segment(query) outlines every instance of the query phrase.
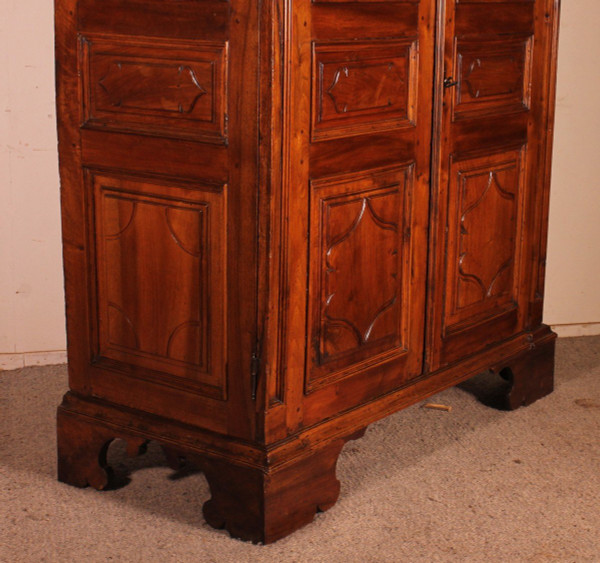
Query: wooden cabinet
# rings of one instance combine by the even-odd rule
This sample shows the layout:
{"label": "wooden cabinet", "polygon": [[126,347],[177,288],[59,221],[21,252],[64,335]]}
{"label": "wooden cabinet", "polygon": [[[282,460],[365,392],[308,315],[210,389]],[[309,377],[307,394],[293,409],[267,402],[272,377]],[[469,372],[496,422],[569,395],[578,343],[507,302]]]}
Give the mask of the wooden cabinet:
{"label": "wooden cabinet", "polygon": [[272,542],[311,521],[316,510],[333,506],[339,491],[334,465],[345,441],[360,436],[368,424],[490,368],[513,381],[506,405],[514,409],[552,391],[554,335],[541,320],[555,77],[558,0],[266,0],[56,0],[57,81],[70,387],[58,412],[59,479],[70,484],[103,488],[107,483],[106,450],[113,438],[126,439],[133,453],[148,439],[161,442],[171,463],[186,459],[204,469],[213,495],[203,508],[208,522],[246,540]]}

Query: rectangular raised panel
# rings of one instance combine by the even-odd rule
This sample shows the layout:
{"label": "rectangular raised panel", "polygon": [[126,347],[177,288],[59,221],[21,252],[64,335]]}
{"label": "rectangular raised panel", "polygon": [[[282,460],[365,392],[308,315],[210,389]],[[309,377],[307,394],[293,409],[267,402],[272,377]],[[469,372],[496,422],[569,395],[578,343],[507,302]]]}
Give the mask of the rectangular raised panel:
{"label": "rectangular raised panel", "polygon": [[524,160],[525,149],[521,149],[452,163],[449,194],[446,295],[444,334],[456,332],[517,307],[519,276],[519,257],[518,244],[521,239]]}
{"label": "rectangular raised panel", "polygon": [[532,38],[516,38],[497,40],[477,41],[457,40],[455,46],[455,74],[458,83],[455,87],[455,93],[453,101],[453,119],[528,110],[530,106],[530,86],[532,43]]}
{"label": "rectangular raised panel", "polygon": [[196,185],[183,185],[102,175],[91,175],[93,189],[95,266],[97,281],[97,318],[98,356],[131,367],[163,373],[165,383],[184,379],[183,385],[211,395],[224,396],[224,286],[225,188]]}
{"label": "rectangular raised panel", "polygon": [[309,389],[349,375],[364,368],[406,353],[407,311],[404,306],[408,290],[410,249],[407,231],[410,220],[410,206],[412,186],[412,166],[343,175],[311,182],[310,229],[310,253],[309,324],[310,328],[307,385]]}
{"label": "rectangular raised panel", "polygon": [[82,39],[82,58],[85,124],[89,126],[118,130],[222,142],[225,138],[227,44],[204,42],[168,42],[157,40],[110,39],[92,36]]}
{"label": "rectangular raised panel", "polygon": [[375,41],[359,43],[329,44],[313,44],[313,81],[312,130],[313,140],[325,139],[393,129],[414,124],[416,97],[416,79],[417,41]]}

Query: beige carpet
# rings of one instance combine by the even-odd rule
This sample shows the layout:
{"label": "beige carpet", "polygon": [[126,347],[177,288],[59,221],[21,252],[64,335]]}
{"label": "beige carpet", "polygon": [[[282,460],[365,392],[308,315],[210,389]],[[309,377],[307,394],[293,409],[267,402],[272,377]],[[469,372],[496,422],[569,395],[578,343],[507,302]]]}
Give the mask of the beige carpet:
{"label": "beige carpet", "polygon": [[66,387],[65,366],[40,367],[0,373],[0,561],[5,562],[259,562],[428,562],[439,561],[508,562],[600,562],[600,336],[558,341],[555,393],[531,406],[511,413],[488,408],[490,375],[438,395],[435,400],[453,407],[450,413],[423,409],[419,404],[371,426],[362,440],[348,443],[340,458],[337,471],[343,488],[337,505],[303,529],[271,546],[254,545],[231,539],[226,533],[209,528],[203,521],[200,507],[210,494],[201,473],[176,473],[164,466],[159,448],[151,447],[145,456],[129,461],[118,442],[111,445],[110,458],[122,479],[131,479],[127,486],[107,492],[73,488],[55,481],[54,411]]}

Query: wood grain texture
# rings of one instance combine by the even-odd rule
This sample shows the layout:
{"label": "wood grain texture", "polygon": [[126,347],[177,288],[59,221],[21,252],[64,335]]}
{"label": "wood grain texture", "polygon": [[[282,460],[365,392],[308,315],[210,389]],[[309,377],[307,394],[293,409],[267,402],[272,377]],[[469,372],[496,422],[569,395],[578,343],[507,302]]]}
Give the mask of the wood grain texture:
{"label": "wood grain texture", "polygon": [[508,113],[528,110],[530,106],[530,82],[532,55],[532,37],[523,38],[518,36],[510,39],[467,40],[457,39],[455,46],[455,65],[454,73],[458,83],[454,89],[453,108],[453,119],[474,115]]}
{"label": "wood grain texture", "polygon": [[554,334],[542,322],[542,313],[559,0],[269,0],[259,3],[242,0],[56,0],[57,101],[70,387],[58,411],[58,478],[73,485],[105,488],[111,481],[105,452],[113,438],[126,439],[133,455],[150,439],[161,444],[172,467],[192,461],[205,471],[213,497],[203,506],[207,522],[245,540],[270,543],[312,521],[316,511],[333,507],[340,490],[334,467],[344,442],[361,436],[368,424],[491,368],[513,382],[505,407],[528,405],[553,390]]}
{"label": "wood grain texture", "polygon": [[[297,41],[313,58],[312,80],[292,73],[292,82],[305,93],[313,92],[308,113],[295,112],[291,125],[297,131],[314,130],[309,147],[309,170],[293,178],[309,185],[306,200],[295,194],[295,209],[310,209],[308,246],[302,231],[293,232],[294,242],[308,251],[308,295],[303,287],[290,287],[290,297],[308,315],[288,331],[288,341],[307,341],[303,365],[295,361],[289,384],[301,377],[305,380],[305,424],[319,422],[391,390],[422,372],[424,321],[423,317],[426,255],[432,110],[431,90],[434,48],[434,12],[432,3],[403,3],[381,6],[367,5],[321,7],[307,3],[308,14],[295,28]],[[333,85],[337,68],[348,68],[349,85],[351,76],[370,85],[371,91],[363,85],[337,91],[341,75]],[[320,63],[331,80],[323,78],[323,98],[328,97],[332,104],[324,115],[316,84]],[[380,104],[391,77],[397,83],[391,105]],[[384,21],[399,22],[385,40],[374,40],[388,24]],[[331,96],[348,107],[346,112],[336,113]],[[331,404],[328,397],[334,391],[339,403]],[[326,95],[324,85],[335,86]],[[308,335],[301,330],[304,323],[308,324]],[[346,24],[336,25],[343,18]]]}
{"label": "wood grain texture", "polygon": [[226,186],[153,182],[112,175],[89,174],[95,212],[93,250],[97,300],[97,344],[95,362],[105,359],[168,374],[186,381],[180,383],[187,388],[191,385],[212,396],[225,398],[225,346],[224,333],[226,329],[224,284],[225,280]]}
{"label": "wood grain texture", "polygon": [[374,41],[348,44],[332,43],[313,43],[312,110],[312,140],[349,136],[414,125],[417,79],[416,75],[417,47],[415,41]]}
{"label": "wood grain texture", "polygon": [[429,364],[433,370],[460,359],[467,347],[472,352],[524,330],[531,308],[530,283],[531,251],[539,234],[532,230],[536,209],[533,198],[545,131],[541,122],[533,119],[546,103],[536,97],[539,90],[549,87],[543,80],[532,80],[547,64],[543,50],[532,49],[532,41],[544,43],[546,31],[535,23],[547,17],[544,2],[458,2],[446,0],[443,18],[444,41],[439,46],[443,76],[457,83],[440,91],[438,99],[440,120],[437,125],[441,142],[438,150],[436,195],[438,214],[432,218],[432,244],[435,249],[430,255],[432,278],[446,280],[430,294]]}
{"label": "wood grain texture", "polygon": [[204,504],[203,513],[208,523],[217,528],[225,528],[232,536],[255,542],[271,543],[287,535],[312,521],[317,512],[322,512],[332,507],[339,496],[340,484],[335,475],[335,466],[344,441],[338,440],[302,459],[292,461],[284,466],[264,472],[249,468],[237,467],[216,460],[197,460],[207,479],[213,496]]}
{"label": "wood grain texture", "polygon": [[222,143],[226,141],[226,126],[227,42],[146,40],[140,39],[124,39],[118,36],[88,35],[81,38],[81,47],[85,125],[91,127],[201,140]]}
{"label": "wood grain texture", "polygon": [[447,237],[446,317],[444,323],[444,334],[459,330],[467,323],[491,317],[515,308],[519,288],[518,253],[517,242],[521,237],[523,218],[521,213],[523,194],[523,174],[525,153],[524,149],[453,162],[450,183],[449,223],[450,227]]}
{"label": "wood grain texture", "polygon": [[309,340],[311,347],[307,361],[307,385],[309,389],[360,370],[365,363],[405,355],[408,338],[406,309],[403,305],[409,292],[411,244],[406,232],[411,229],[411,204],[413,192],[413,170],[410,166],[339,176],[312,182],[310,259],[313,266],[309,290],[315,296],[309,312]]}

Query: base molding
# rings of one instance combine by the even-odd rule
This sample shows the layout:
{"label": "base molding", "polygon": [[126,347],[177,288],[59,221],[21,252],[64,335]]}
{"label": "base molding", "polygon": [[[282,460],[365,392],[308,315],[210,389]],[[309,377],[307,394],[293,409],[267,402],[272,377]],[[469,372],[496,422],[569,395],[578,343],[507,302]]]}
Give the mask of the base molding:
{"label": "base molding", "polygon": [[169,466],[176,468],[187,461],[205,473],[212,495],[204,504],[203,511],[206,521],[215,528],[225,528],[232,536],[255,542],[272,543],[311,522],[317,512],[327,510],[335,504],[340,491],[340,484],[336,477],[337,459],[346,441],[361,438],[368,424],[489,369],[501,375],[512,384],[506,395],[504,408],[513,409],[528,405],[551,392],[553,388],[555,334],[547,327],[540,327],[536,332],[526,334],[489,352],[423,378],[406,387],[273,444],[237,439],[97,399],[78,396],[71,391],[66,394],[57,414],[58,476],[60,481],[79,487],[106,488],[112,478],[106,457],[110,443],[117,438],[126,441],[129,455],[142,453],[148,440],[156,441],[164,448]]}
{"label": "base molding", "polygon": [[101,411],[96,403],[96,416],[92,417],[73,410],[74,403],[81,407],[86,401],[67,395],[57,414],[58,480],[77,487],[91,486],[101,491],[110,484],[112,471],[107,462],[107,453],[111,442],[117,438],[126,441],[129,455],[143,453],[148,440],[153,439],[162,444],[170,466],[175,467],[188,462],[204,471],[211,491],[211,498],[203,504],[203,513],[208,524],[218,529],[226,529],[231,536],[256,543],[271,543],[310,523],[317,512],[322,512],[334,506],[340,491],[340,483],[336,477],[336,466],[339,455],[346,441],[359,438],[365,432],[355,432],[343,439],[338,438],[317,448],[307,448],[303,455],[298,455],[271,465],[266,449],[257,447],[254,454],[263,453],[262,464],[255,459],[229,456],[229,459],[204,452],[200,446],[183,443],[166,442],[152,433],[142,432],[134,425],[122,426],[106,419],[107,410]]}
{"label": "base molding", "polygon": [[491,368],[498,373],[505,379],[510,382],[511,386],[504,400],[504,407],[508,410],[514,410],[522,406],[527,406],[552,392],[554,388],[555,337],[540,344],[532,344],[530,349],[527,353],[519,355]]}
{"label": "base molding", "polygon": [[345,441],[337,440],[308,456],[277,468],[264,471],[236,466],[208,458],[194,460],[203,471],[210,486],[212,498],[203,505],[203,514],[208,524],[219,529],[224,528],[234,537],[255,542],[271,543],[310,523],[317,512],[322,512],[332,507],[338,499],[341,484],[336,477],[337,460]]}

